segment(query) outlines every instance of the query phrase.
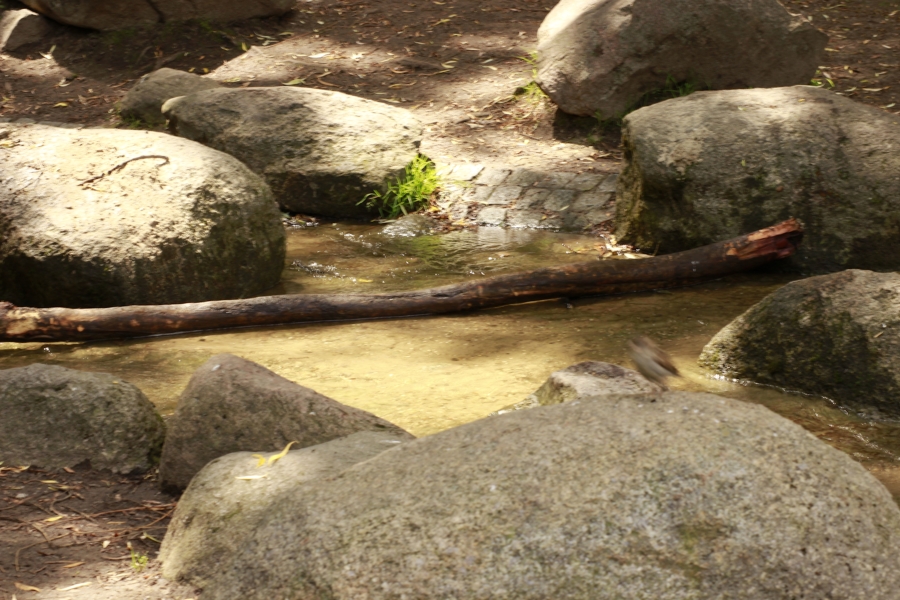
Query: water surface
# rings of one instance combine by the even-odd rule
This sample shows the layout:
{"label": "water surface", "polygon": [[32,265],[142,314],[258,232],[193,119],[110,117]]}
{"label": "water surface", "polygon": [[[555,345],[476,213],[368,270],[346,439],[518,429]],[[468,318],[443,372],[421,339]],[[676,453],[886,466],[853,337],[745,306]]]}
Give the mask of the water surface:
{"label": "water surface", "polygon": [[[522,399],[541,385],[551,372],[584,360],[599,360],[630,366],[624,343],[635,334],[649,335],[670,352],[685,377],[672,383],[675,389],[711,392],[767,406],[858,459],[900,498],[900,426],[861,419],[824,399],[784,393],[780,390],[714,379],[695,365],[703,346],[722,327],[765,296],[789,281],[789,277],[756,273],[737,275],[690,288],[610,297],[547,301],[448,316],[327,324],[307,324],[85,344],[0,344],[0,369],[42,362],[84,370],[110,372],[139,386],[165,415],[171,413],[192,372],[212,355],[229,352],[256,362],[283,376],[340,401],[371,412],[421,436],[475,420]],[[273,293],[379,292],[423,288],[524,269],[600,259],[599,239],[568,234],[483,228],[478,231],[416,237],[382,235],[376,225],[327,225],[289,232],[289,253],[283,282]]]}

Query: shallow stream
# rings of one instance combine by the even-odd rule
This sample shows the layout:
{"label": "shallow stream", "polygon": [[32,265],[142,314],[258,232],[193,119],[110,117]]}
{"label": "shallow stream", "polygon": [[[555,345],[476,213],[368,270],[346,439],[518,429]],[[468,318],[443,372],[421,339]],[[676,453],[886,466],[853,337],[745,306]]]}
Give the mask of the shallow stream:
{"label": "shallow stream", "polygon": [[[551,372],[584,360],[598,360],[631,366],[625,351],[626,340],[639,333],[652,337],[671,354],[685,378],[671,382],[674,389],[711,392],[764,405],[790,419],[862,462],[900,500],[900,425],[865,421],[825,400],[715,379],[695,365],[702,348],[719,329],[772,291],[791,280],[783,275],[742,274],[687,289],[586,299],[548,301],[449,316],[247,329],[87,344],[0,344],[0,369],[42,362],[84,370],[110,372],[140,387],[165,415],[171,413],[192,372],[214,354],[229,352],[258,363],[283,376],[347,404],[367,410],[421,436],[484,417],[491,412],[518,401],[537,389]],[[328,224],[289,231],[288,263],[281,286],[271,293],[377,292],[424,288],[492,274],[598,259],[598,239],[571,234],[485,228],[436,236],[409,236],[399,227],[392,236],[373,225]]]}

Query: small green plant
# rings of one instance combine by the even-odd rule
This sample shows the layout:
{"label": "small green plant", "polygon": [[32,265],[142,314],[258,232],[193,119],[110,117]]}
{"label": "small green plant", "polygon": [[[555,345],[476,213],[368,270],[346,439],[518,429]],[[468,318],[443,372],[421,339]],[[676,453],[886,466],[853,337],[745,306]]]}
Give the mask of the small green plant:
{"label": "small green plant", "polygon": [[148,127],[140,118],[133,116],[124,116],[120,114],[119,117],[121,120],[123,128],[130,129],[144,129]]}
{"label": "small green plant", "polygon": [[130,541],[127,545],[131,558],[131,566],[136,573],[140,573],[147,565],[149,560],[148,555],[135,552]]}
{"label": "small green plant", "polygon": [[546,94],[535,81],[532,81],[527,84],[517,89],[515,95],[516,97],[533,103],[537,103],[547,98]]}
{"label": "small green plant", "polygon": [[517,57],[521,60],[534,67],[537,65],[538,55],[537,50],[532,50],[527,55]]}
{"label": "small green plant", "polygon": [[810,84],[814,86],[826,88],[834,88],[835,85],[832,79],[821,71],[822,70],[817,70],[815,76],[811,79]]}
{"label": "small green plant", "polygon": [[382,192],[377,190],[366,195],[358,204],[364,204],[369,208],[376,208],[382,218],[391,219],[414,212],[426,206],[434,193],[440,187],[440,179],[436,171],[434,163],[424,155],[418,155],[406,168],[404,174],[394,182],[388,184],[386,191]]}

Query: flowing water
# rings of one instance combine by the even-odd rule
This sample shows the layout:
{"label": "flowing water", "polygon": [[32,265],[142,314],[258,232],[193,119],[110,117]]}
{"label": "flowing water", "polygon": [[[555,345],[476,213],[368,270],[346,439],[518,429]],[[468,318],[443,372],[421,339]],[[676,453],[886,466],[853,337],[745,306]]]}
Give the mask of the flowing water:
{"label": "flowing water", "polygon": [[[258,363],[281,375],[342,402],[372,412],[420,436],[472,421],[520,400],[539,387],[551,372],[588,359],[629,365],[624,343],[637,333],[648,335],[670,352],[685,378],[671,382],[674,389],[711,392],[767,406],[861,461],[900,499],[900,425],[864,420],[826,400],[715,379],[695,365],[702,348],[718,330],[755,303],[791,279],[783,275],[741,274],[686,289],[597,298],[548,301],[447,316],[257,328],[86,344],[0,344],[0,369],[42,362],[84,370],[110,372],[140,387],[165,415],[171,413],[192,372],[214,354],[229,352]],[[424,288],[500,273],[598,259],[598,239],[569,234],[486,228],[437,236],[407,236],[402,229],[389,236],[379,226],[331,224],[289,231],[288,263],[281,286],[271,293],[377,292]]]}

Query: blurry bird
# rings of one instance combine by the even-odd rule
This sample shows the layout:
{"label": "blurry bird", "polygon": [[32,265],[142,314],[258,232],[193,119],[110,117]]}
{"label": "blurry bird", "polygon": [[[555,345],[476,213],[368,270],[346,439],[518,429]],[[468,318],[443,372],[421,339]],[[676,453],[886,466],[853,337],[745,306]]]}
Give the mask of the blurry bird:
{"label": "blurry bird", "polygon": [[634,362],[639,372],[648,380],[661,386],[665,390],[669,390],[665,382],[668,377],[680,377],[678,370],[673,364],[670,356],[646,336],[638,336],[628,342],[627,346],[630,357]]}

